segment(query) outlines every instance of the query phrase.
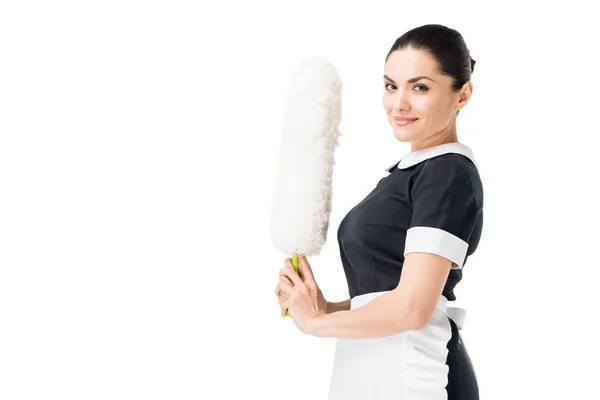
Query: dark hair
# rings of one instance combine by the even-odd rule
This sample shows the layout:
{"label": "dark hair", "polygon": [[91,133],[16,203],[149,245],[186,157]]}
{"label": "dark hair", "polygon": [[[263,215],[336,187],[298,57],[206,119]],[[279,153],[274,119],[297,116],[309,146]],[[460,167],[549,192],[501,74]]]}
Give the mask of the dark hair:
{"label": "dark hair", "polygon": [[397,50],[403,50],[409,47],[419,50],[426,50],[437,62],[441,73],[453,78],[453,90],[458,91],[467,82],[471,80],[471,75],[474,69],[475,61],[471,58],[470,53],[462,36],[458,31],[439,24],[428,24],[413,29],[406,32],[395,41],[385,60],[386,63],[391,53]]}

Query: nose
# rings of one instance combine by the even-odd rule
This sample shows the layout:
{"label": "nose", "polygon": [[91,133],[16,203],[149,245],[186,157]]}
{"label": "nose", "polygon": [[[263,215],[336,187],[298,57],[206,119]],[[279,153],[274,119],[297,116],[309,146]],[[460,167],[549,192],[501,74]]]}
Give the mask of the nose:
{"label": "nose", "polygon": [[409,111],[411,108],[410,103],[408,98],[408,94],[403,91],[398,90],[395,95],[393,104],[393,108],[400,111]]}

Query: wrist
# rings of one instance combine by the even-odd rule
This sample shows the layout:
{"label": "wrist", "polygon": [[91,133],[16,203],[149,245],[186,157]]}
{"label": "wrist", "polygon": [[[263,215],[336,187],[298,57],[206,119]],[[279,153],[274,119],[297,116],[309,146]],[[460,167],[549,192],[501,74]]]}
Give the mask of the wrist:
{"label": "wrist", "polygon": [[326,327],[329,319],[329,314],[324,313],[314,316],[312,322],[310,332],[307,333],[317,337],[322,337],[326,331]]}

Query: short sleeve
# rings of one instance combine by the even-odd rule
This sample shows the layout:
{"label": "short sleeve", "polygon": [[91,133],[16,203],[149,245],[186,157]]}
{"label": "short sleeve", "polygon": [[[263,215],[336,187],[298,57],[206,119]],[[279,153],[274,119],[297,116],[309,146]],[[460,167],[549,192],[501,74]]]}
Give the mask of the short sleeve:
{"label": "short sleeve", "polygon": [[411,191],[413,210],[410,226],[407,232],[404,255],[413,252],[432,253],[451,260],[453,270],[462,268],[468,249],[468,242],[480,212],[477,202],[477,198],[468,167],[460,160],[454,157],[441,157],[428,161],[423,167],[413,184]]}

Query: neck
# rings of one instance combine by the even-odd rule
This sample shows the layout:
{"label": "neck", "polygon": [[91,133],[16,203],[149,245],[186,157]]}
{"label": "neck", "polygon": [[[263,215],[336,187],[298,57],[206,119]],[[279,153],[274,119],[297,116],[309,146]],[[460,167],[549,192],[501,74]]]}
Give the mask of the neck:
{"label": "neck", "polygon": [[442,130],[434,134],[429,136],[422,140],[417,142],[411,142],[411,150],[412,152],[435,146],[443,144],[448,143],[458,142],[458,139],[456,125],[456,119],[454,119],[449,126]]}

